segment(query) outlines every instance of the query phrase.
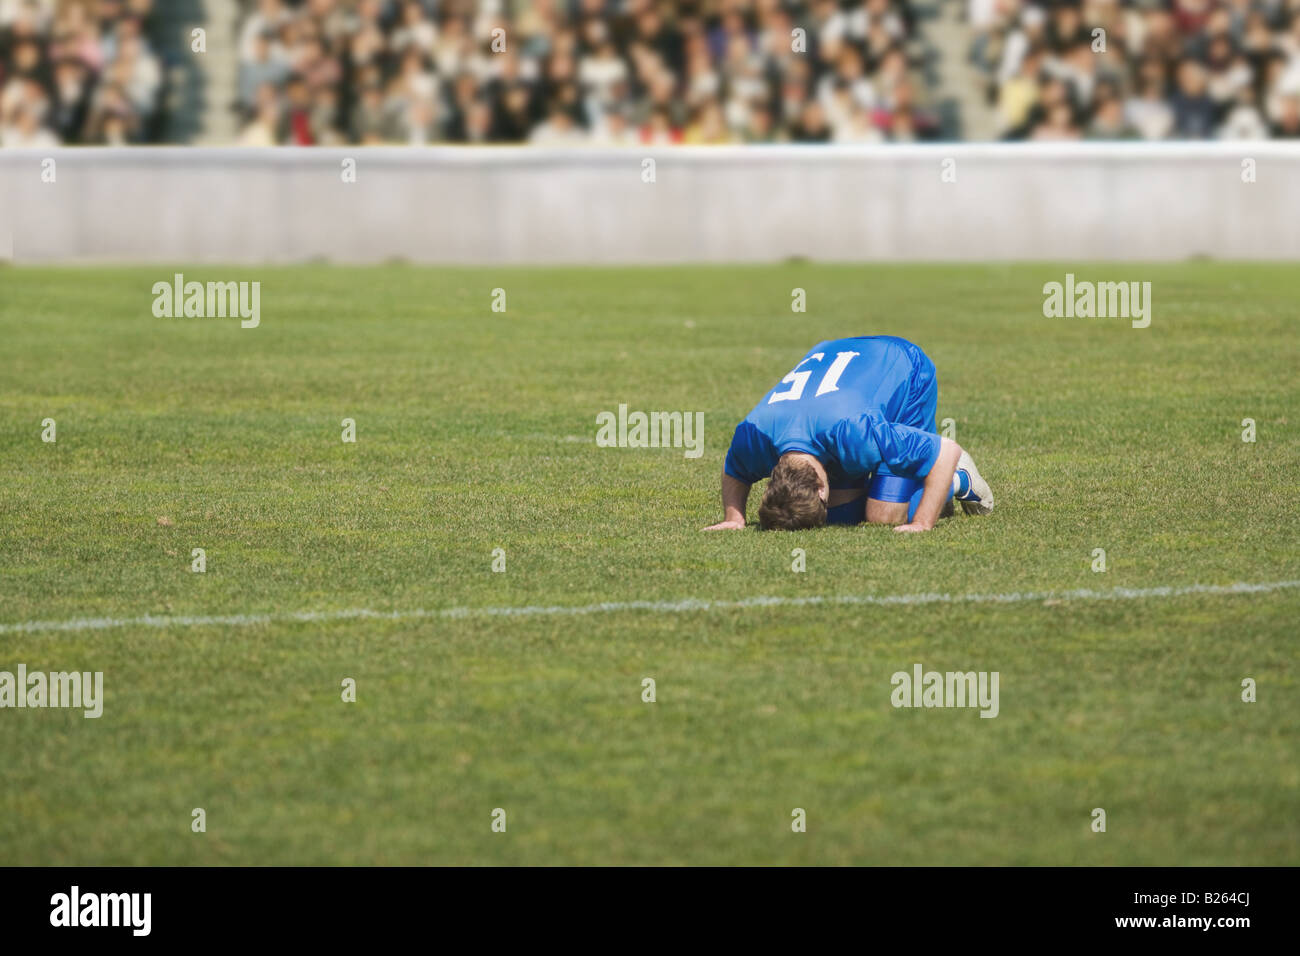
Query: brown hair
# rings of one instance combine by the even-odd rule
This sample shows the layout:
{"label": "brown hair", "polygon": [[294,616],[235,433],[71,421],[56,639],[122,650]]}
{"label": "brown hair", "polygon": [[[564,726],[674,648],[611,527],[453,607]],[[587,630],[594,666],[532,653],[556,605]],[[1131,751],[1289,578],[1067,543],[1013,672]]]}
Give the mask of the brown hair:
{"label": "brown hair", "polygon": [[825,525],[827,505],[820,495],[821,480],[817,468],[808,459],[787,454],[779,460],[765,489],[759,511],[759,521],[761,530],[798,530]]}

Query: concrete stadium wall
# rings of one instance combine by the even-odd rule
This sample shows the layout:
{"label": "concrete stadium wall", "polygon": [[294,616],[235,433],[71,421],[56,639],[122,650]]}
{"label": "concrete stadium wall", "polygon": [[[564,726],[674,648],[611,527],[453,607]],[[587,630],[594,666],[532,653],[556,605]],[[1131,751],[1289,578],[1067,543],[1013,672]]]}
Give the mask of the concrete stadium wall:
{"label": "concrete stadium wall", "polygon": [[[647,263],[781,260],[792,256],[831,261],[966,260],[1166,260],[1200,256],[1289,260],[1300,256],[1300,146],[1265,142],[1228,144],[1120,144],[624,149],[459,148],[267,149],[0,150],[0,254],[21,263],[122,262],[152,263],[371,262],[400,259],[423,263]],[[357,182],[345,185],[340,174],[345,158],[357,160]],[[642,160],[655,159],[655,183],[642,182]],[[1242,161],[1254,159],[1256,182],[1243,183]],[[42,182],[42,162],[54,159],[56,182]],[[956,183],[940,180],[946,159],[955,160]]]}

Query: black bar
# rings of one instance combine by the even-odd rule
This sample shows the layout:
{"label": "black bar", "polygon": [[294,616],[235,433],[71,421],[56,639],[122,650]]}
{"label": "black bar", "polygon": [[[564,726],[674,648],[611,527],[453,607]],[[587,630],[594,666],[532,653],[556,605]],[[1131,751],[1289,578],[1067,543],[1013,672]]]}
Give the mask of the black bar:
{"label": "black bar", "polygon": [[[527,869],[163,868],[11,868],[0,870],[0,919],[6,944],[25,939],[55,942],[76,933],[79,941],[234,943],[283,940],[297,944],[363,942],[409,934],[435,944],[467,930],[485,944],[515,929],[540,941],[554,934],[578,941],[612,919],[624,924],[628,936],[605,941],[618,946],[683,941],[668,929],[690,923],[722,930],[732,939],[792,932],[846,932],[859,941],[875,940],[883,929],[915,931],[917,944],[948,940],[976,945],[1017,941],[1098,939],[1225,946],[1272,937],[1288,928],[1295,870],[1280,868],[765,869]],[[79,921],[119,911],[118,926],[54,926],[51,921],[70,922],[72,886],[78,887]],[[145,899],[101,896],[148,893],[148,935],[142,934]]]}

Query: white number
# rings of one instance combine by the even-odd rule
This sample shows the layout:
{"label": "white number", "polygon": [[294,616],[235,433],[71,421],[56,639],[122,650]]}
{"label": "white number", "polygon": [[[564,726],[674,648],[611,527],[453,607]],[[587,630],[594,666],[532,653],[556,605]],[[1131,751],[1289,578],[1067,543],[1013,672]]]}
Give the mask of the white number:
{"label": "white number", "polygon": [[850,351],[837,353],[837,357],[825,374],[816,392],[814,397],[838,390],[837,382],[844,370],[852,359],[860,353]]}
{"label": "white number", "polygon": [[[805,362],[812,360],[822,361],[825,353],[815,353],[799,363],[795,370],[782,379],[782,384],[791,384],[791,388],[783,392],[775,392],[769,397],[768,405],[783,400],[798,400],[802,395],[807,382],[813,371],[798,371]],[[833,363],[825,372],[814,397],[838,390],[838,380],[852,359],[861,353],[851,352],[838,352]]]}
{"label": "white number", "polygon": [[782,383],[792,383],[792,388],[784,392],[773,393],[769,400],[768,405],[783,400],[798,400],[801,396],[808,379],[812,375],[811,371],[801,372],[797,370],[806,362],[813,359],[820,361],[824,358],[824,353],[815,353],[799,363],[795,370],[782,379]]}

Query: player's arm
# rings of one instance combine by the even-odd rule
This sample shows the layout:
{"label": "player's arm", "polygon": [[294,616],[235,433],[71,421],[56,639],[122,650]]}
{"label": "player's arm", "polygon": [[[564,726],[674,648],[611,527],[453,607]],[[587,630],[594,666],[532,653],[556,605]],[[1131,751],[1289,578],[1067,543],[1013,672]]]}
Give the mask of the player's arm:
{"label": "player's arm", "polygon": [[927,531],[933,528],[952,490],[953,479],[962,450],[958,443],[942,436],[939,455],[925,477],[921,501],[917,506],[912,522],[895,527],[894,531],[905,532]]}
{"label": "player's arm", "polygon": [[751,485],[733,477],[723,470],[721,480],[721,494],[724,511],[724,520],[703,530],[741,529],[745,527],[746,519],[746,507]]}
{"label": "player's arm", "polygon": [[769,476],[779,456],[770,439],[749,421],[743,421],[737,426],[723,464],[721,480],[721,494],[724,511],[724,520],[703,530],[743,529],[746,523],[746,504],[752,484]]}

